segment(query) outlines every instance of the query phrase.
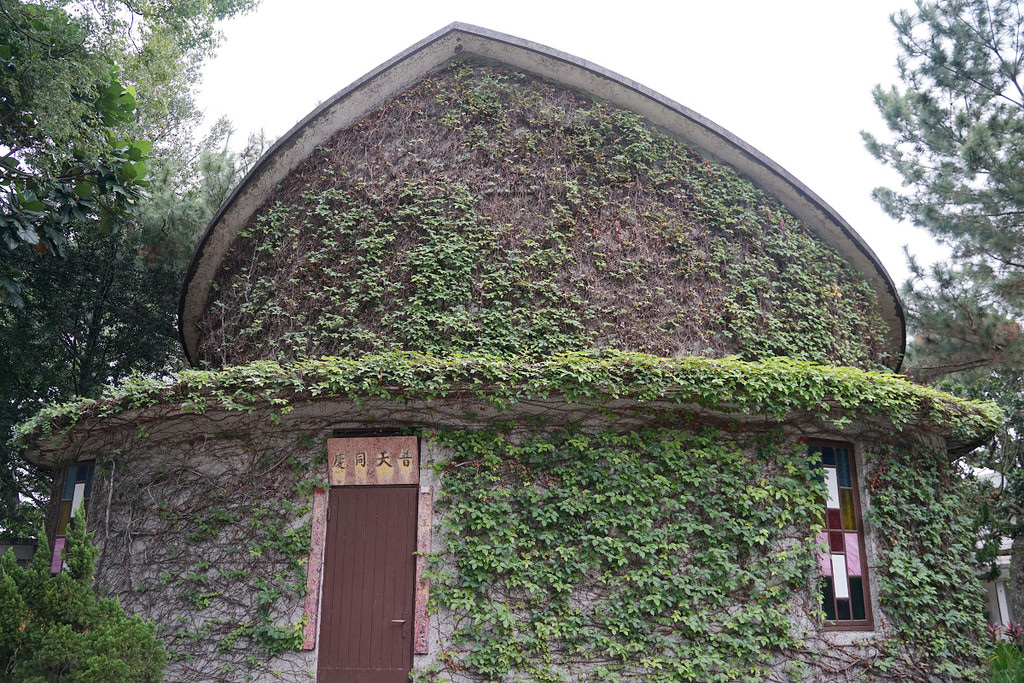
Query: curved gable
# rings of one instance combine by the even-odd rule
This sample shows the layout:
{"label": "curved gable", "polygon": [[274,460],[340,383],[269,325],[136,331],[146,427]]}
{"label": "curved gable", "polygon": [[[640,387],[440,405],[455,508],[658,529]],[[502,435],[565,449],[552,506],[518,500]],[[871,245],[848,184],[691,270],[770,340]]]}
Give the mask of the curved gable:
{"label": "curved gable", "polygon": [[522,70],[642,116],[646,121],[706,156],[730,166],[778,201],[869,280],[888,330],[886,345],[891,366],[898,368],[902,357],[905,333],[902,310],[892,282],[871,249],[835,211],[774,162],[700,115],[640,85],[593,64],[537,44],[463,24],[453,24],[417,44],[336,94],[292,129],[268,151],[228,199],[203,235],[187,276],[181,304],[180,329],[188,358],[195,360],[198,340],[197,325],[206,311],[216,274],[239,232],[252,220],[264,201],[286,177],[332,136],[383,106],[428,74],[448,65],[454,56],[472,56]]}

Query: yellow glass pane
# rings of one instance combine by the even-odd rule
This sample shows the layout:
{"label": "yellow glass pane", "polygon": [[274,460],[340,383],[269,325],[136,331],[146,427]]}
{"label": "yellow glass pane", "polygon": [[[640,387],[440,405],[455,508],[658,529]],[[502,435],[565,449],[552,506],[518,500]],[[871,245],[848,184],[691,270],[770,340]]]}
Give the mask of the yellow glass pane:
{"label": "yellow glass pane", "polygon": [[849,530],[856,530],[857,526],[855,516],[853,493],[852,489],[840,489],[840,506],[843,522],[843,528]]}
{"label": "yellow glass pane", "polygon": [[57,535],[62,536],[66,535],[66,531],[68,520],[70,519],[71,505],[71,501],[63,501],[60,505],[60,510],[57,528]]}

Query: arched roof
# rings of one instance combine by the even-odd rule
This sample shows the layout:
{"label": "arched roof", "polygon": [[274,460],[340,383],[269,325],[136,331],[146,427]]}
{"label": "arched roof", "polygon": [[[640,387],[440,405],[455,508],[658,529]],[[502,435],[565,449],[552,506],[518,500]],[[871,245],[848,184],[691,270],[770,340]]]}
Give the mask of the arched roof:
{"label": "arched roof", "polygon": [[250,171],[214,217],[199,243],[185,279],[179,310],[179,328],[184,349],[190,361],[196,359],[197,325],[206,309],[214,276],[239,231],[250,221],[265,199],[286,176],[332,135],[384,105],[426,75],[449,64],[453,57],[471,55],[501,63],[583,92],[612,105],[642,115],[648,122],[708,157],[729,165],[778,201],[867,278],[877,294],[879,310],[888,327],[887,347],[893,370],[900,369],[905,345],[905,319],[894,284],[875,253],[836,211],[775,162],[703,116],[635,82],[592,63],[536,43],[463,23],[453,23],[399,54],[332,96],[278,140]]}

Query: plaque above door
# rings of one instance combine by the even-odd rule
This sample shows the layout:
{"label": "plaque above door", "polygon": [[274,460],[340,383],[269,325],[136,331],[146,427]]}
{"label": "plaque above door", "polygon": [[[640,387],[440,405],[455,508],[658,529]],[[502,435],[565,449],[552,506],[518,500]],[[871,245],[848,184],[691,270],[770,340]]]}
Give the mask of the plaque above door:
{"label": "plaque above door", "polygon": [[419,483],[419,473],[418,440],[416,436],[391,436],[387,437],[335,438],[327,440],[330,486],[373,485],[415,485]]}

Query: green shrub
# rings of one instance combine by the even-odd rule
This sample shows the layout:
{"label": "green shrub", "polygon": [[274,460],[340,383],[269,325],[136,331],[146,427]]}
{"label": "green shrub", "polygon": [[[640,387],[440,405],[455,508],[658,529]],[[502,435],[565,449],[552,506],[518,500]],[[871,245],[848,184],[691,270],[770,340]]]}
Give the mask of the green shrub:
{"label": "green shrub", "polygon": [[989,661],[990,665],[990,683],[1024,683],[1024,660],[1020,647],[1008,642],[1001,642],[996,644],[993,655]]}
{"label": "green shrub", "polygon": [[82,524],[70,527],[65,552],[68,571],[51,576],[45,540],[28,569],[17,567],[12,553],[8,552],[0,561],[0,679],[15,682],[91,682],[95,681],[135,683],[161,681],[167,655],[155,634],[155,626],[137,617],[127,617],[116,599],[98,599],[92,587],[92,572],[98,552]]}

